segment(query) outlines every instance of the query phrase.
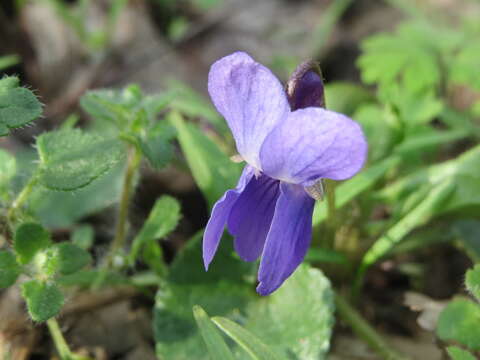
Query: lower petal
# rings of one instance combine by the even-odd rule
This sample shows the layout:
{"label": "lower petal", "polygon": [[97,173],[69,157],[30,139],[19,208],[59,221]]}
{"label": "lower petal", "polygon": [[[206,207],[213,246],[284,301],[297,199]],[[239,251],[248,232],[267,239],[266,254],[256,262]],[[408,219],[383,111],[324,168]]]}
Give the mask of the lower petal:
{"label": "lower petal", "polygon": [[251,166],[246,166],[243,171],[236,188],[235,189],[227,190],[223,196],[217,201],[213,207],[211,215],[206,227],[203,238],[203,258],[205,267],[208,271],[208,267],[212,260],[216,252],[228,218],[231,210],[240,195],[252,178],[254,174],[254,170]]}
{"label": "lower petal", "polygon": [[270,227],[279,193],[279,181],[271,178],[265,175],[252,178],[233,206],[228,219],[228,230],[235,237],[234,242],[235,250],[244,261],[254,261],[260,256]]}
{"label": "lower petal", "polygon": [[308,196],[302,186],[282,182],[280,185],[280,195],[276,205],[275,212],[263,253],[258,276],[259,284],[257,288],[257,292],[262,295],[267,295],[275,291],[289,277],[302,261],[306,253],[310,243],[312,230],[312,217],[314,205],[314,200]]}

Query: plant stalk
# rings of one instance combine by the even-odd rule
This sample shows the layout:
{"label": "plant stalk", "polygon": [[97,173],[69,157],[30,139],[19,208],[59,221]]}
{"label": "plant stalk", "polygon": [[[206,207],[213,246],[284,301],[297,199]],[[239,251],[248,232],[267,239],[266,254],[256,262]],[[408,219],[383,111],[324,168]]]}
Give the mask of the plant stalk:
{"label": "plant stalk", "polygon": [[403,355],[392,349],[375,329],[348,303],[346,299],[337,293],[335,295],[335,300],[336,308],[340,317],[348,324],[356,335],[363,340],[378,354],[385,360],[410,360],[407,356]]}
{"label": "plant stalk", "polygon": [[336,199],[335,194],[335,182],[329,179],[325,179],[324,182],[326,195],[327,209],[327,215],[326,219],[324,241],[324,246],[329,249],[334,247],[336,233],[337,223]]}
{"label": "plant stalk", "polygon": [[136,147],[131,147],[128,154],[127,166],[124,179],[119,207],[115,234],[107,260],[107,267],[111,267],[113,264],[113,260],[118,250],[124,248],[127,230],[129,210],[130,203],[133,190],[134,179],[140,165],[141,155],[139,151]]}
{"label": "plant stalk", "polygon": [[50,318],[52,319],[47,320],[47,324],[48,328],[56,349],[59,355],[62,360],[73,360],[74,356],[69,347],[60,329],[58,322],[54,318]]}
{"label": "plant stalk", "polygon": [[14,224],[17,211],[18,211],[25,202],[31,193],[38,181],[37,176],[33,175],[26,185],[24,187],[20,193],[19,193],[9,209],[7,215],[7,219],[9,224],[12,229]]}

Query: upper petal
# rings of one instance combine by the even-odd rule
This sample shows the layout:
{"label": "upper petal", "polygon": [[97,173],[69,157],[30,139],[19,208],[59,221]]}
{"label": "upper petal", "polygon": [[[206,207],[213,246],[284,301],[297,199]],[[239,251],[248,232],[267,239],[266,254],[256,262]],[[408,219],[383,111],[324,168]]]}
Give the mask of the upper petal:
{"label": "upper petal", "polygon": [[211,215],[206,227],[203,238],[203,258],[205,267],[208,271],[208,267],[212,260],[216,252],[227,221],[228,217],[233,206],[242,192],[254,175],[254,169],[247,165],[244,169],[236,188],[232,189],[226,191],[222,198],[217,201],[213,207]]}
{"label": "upper petal", "polygon": [[361,126],[346,116],[320,108],[307,108],[294,111],[271,132],[263,144],[260,157],[263,171],[271,177],[291,183],[306,185],[311,185],[320,178],[329,178],[335,180],[342,180],[352,177],[361,169],[366,159],[367,151],[367,144]]}
{"label": "upper petal", "polygon": [[213,64],[210,70],[208,82],[208,89],[213,102],[218,111],[225,117],[235,139],[238,151],[246,161],[260,170],[259,152],[263,141],[276,124],[289,113],[289,105],[282,85],[269,69],[256,62],[247,54],[243,52],[236,52],[219,60]]}
{"label": "upper petal", "polygon": [[235,250],[244,261],[253,261],[257,259],[262,252],[267,235],[273,218],[275,207],[279,194],[279,181],[262,174],[257,177],[253,177],[235,203],[230,213],[227,224],[229,232],[234,236],[234,242]]}
{"label": "upper petal", "polygon": [[274,291],[289,277],[302,261],[310,244],[312,229],[312,217],[314,205],[314,200],[307,195],[302,186],[293,184],[282,183],[280,185],[281,193],[277,203],[272,223],[267,238],[262,256],[258,277],[260,283],[257,287],[257,292],[262,295],[267,295]]}

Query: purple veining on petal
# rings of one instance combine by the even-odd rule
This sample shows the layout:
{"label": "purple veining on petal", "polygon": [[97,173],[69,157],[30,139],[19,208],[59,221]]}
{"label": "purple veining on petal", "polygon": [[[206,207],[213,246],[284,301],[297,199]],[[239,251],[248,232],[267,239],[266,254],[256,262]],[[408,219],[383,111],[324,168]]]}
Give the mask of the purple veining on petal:
{"label": "purple veining on petal", "polygon": [[248,55],[242,52],[237,52],[215,62],[212,66],[209,74],[208,89],[213,102],[218,111],[223,115],[229,126],[235,139],[238,151],[249,164],[260,170],[259,152],[264,139],[271,131],[290,111],[285,92],[281,84],[269,69],[256,62]]}
{"label": "purple veining on petal", "polygon": [[257,288],[257,292],[262,295],[268,295],[277,289],[293,272],[303,260],[311,240],[312,222],[312,217],[314,205],[314,200],[307,195],[302,186],[293,184],[281,183],[280,188],[281,193],[276,205],[275,214],[268,234],[263,253],[258,276],[259,284]]}
{"label": "purple veining on petal", "polygon": [[227,224],[229,232],[235,237],[234,242],[235,250],[244,261],[254,261],[260,256],[267,236],[274,213],[275,207],[279,194],[279,182],[263,174],[258,177],[254,177],[248,184],[235,203],[230,213]]}
{"label": "purple veining on petal", "polygon": [[217,201],[214,206],[209,220],[206,227],[203,238],[203,255],[204,265],[207,270],[216,252],[226,224],[231,210],[240,195],[254,176],[254,169],[250,166],[247,165],[244,169],[236,188],[226,191],[222,198]]}

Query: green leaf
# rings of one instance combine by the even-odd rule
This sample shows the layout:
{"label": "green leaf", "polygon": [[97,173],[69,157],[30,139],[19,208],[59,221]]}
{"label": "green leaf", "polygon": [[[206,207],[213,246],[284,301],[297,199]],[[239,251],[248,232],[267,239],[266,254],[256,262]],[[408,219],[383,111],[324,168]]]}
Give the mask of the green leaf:
{"label": "green leaf", "polygon": [[449,303],[440,315],[437,326],[437,334],[439,338],[445,341],[452,340],[456,341],[475,351],[480,350],[480,328],[478,325],[480,322],[480,306],[466,299],[457,299]]}
{"label": "green leaf", "polygon": [[224,317],[215,317],[211,320],[250,355],[252,359],[259,360],[272,360],[279,359],[272,350],[254,335],[236,323]]}
{"label": "green leaf", "polygon": [[15,176],[16,172],[16,161],[14,157],[4,150],[0,149],[0,199],[6,199],[10,191],[10,187],[9,186],[11,179]]}
{"label": "green leaf", "polygon": [[0,59],[0,71],[7,68],[15,65],[19,63],[20,61],[20,57],[16,55],[8,55],[4,56],[1,56]]}
{"label": "green leaf", "polygon": [[360,286],[364,273],[370,266],[383,257],[400,241],[412,230],[426,223],[442,210],[442,208],[456,188],[452,182],[446,181],[432,189],[424,199],[413,209],[409,212],[386,232],[382,237],[378,239],[366,253],[361,262],[360,267],[357,273],[357,286]]}
{"label": "green leaf", "polygon": [[469,352],[456,346],[449,346],[448,348],[447,346],[447,351],[452,360],[475,360],[475,357]]}
{"label": "green leaf", "polygon": [[325,85],[325,102],[329,110],[335,111],[350,116],[355,113],[358,107],[366,103],[372,102],[374,98],[368,90],[356,84],[347,82],[333,82]]}
{"label": "green leaf", "polygon": [[193,306],[193,312],[195,320],[200,330],[200,332],[210,354],[212,360],[234,360],[235,358],[226,344],[223,338],[204,310],[199,306]]}
{"label": "green leaf", "polygon": [[456,221],[452,227],[452,231],[461,246],[475,263],[480,263],[480,243],[478,240],[478,235],[480,231],[480,221],[473,219],[462,219]]}
{"label": "green leaf", "polygon": [[130,261],[134,261],[138,255],[141,247],[152,241],[166,237],[171,232],[175,229],[180,219],[180,205],[177,200],[169,196],[163,196],[157,200],[149,216],[138,234],[133,241],[132,248],[130,254]]}
{"label": "green leaf", "polygon": [[334,320],[334,295],[329,280],[318,270],[302,264],[288,280],[270,296],[262,297],[251,303],[247,311],[247,316],[243,323],[244,327],[258,337],[280,357],[291,357],[290,354],[294,354],[298,359],[324,359],[329,349]]}
{"label": "green leaf", "polygon": [[54,191],[41,186],[37,187],[29,198],[29,207],[42,224],[51,228],[58,228],[71,227],[79,220],[85,217],[99,212],[116,203],[120,197],[123,181],[124,161],[122,161],[110,171],[86,187],[79,189],[74,192]]}
{"label": "green leaf", "polygon": [[53,190],[67,191],[79,189],[88,185],[93,181],[103,175],[111,169],[121,160],[124,153],[123,148],[117,139],[105,139],[93,134],[85,133],[78,129],[65,129],[57,131],[46,133],[39,136],[37,140],[37,147],[40,159],[39,174],[39,180],[46,187]]}
{"label": "green leaf", "polygon": [[171,112],[169,115],[169,121],[176,127],[178,134],[178,139],[194,178],[197,184],[211,206],[220,198],[227,189],[234,187],[240,175],[240,165],[232,162],[218,147],[217,145],[192,124],[186,123],[178,112]]}
{"label": "green leaf", "polygon": [[117,272],[113,272],[109,271],[106,273],[100,270],[83,270],[76,272],[69,275],[61,276],[56,279],[57,284],[61,286],[68,287],[78,286],[84,288],[88,288],[97,282],[100,277],[101,279],[101,285],[107,287],[107,286],[112,287],[125,285],[129,285],[129,280]]}
{"label": "green leaf", "polygon": [[68,275],[77,272],[90,263],[92,259],[89,253],[83,249],[73,244],[62,242],[64,243],[56,244],[45,251],[48,259],[44,266],[48,275],[50,276],[58,273],[62,275]]}
{"label": "green leaf", "polygon": [[40,225],[36,223],[22,223],[16,230],[14,236],[14,249],[20,264],[26,264],[30,262],[37,253],[39,251],[48,247],[51,244],[50,233]]}
{"label": "green leaf", "polygon": [[141,136],[138,137],[139,144],[140,148],[151,166],[155,169],[160,169],[167,165],[173,156],[173,146],[170,141],[175,137],[176,133],[175,128],[165,121],[160,121],[146,131],[143,131]]}
{"label": "green leaf", "polygon": [[60,311],[64,303],[64,299],[63,295],[57,286],[53,283],[43,282],[36,280],[32,280],[22,284],[22,295],[26,301],[29,314],[32,319],[37,322],[43,322],[57,315]]}
{"label": "green leaf", "polygon": [[15,255],[7,251],[0,251],[0,289],[6,288],[14,284],[21,271],[21,268],[15,259]]}
{"label": "green leaf", "polygon": [[478,55],[480,51],[480,45],[475,40],[470,43],[467,43],[456,55],[450,65],[451,69],[450,75],[453,82],[467,85],[472,87],[475,89],[480,90],[480,76],[478,72]]}
{"label": "green leaf", "polygon": [[473,269],[468,270],[466,274],[466,286],[467,288],[478,301],[480,301],[480,265],[476,265]]}
{"label": "green leaf", "polygon": [[89,225],[81,225],[74,229],[73,234],[72,232],[71,239],[72,243],[82,249],[87,250],[91,248],[94,242],[94,236],[95,236],[93,227]]}
{"label": "green leaf", "polygon": [[[154,315],[154,324],[157,354],[161,358],[206,360],[208,356],[203,345],[203,341],[190,311],[194,305],[199,305],[212,315],[226,317],[236,321],[270,347],[277,357],[287,357],[323,359],[328,348],[333,322],[333,295],[328,280],[317,270],[302,266],[273,294],[267,297],[260,297],[254,292],[255,284],[251,264],[242,261],[232,254],[231,239],[224,238],[208,271],[204,271],[201,254],[201,233],[190,241],[173,263],[165,283],[157,294]],[[246,354],[238,346],[231,349],[238,358],[246,358]]]}
{"label": "green leaf", "polygon": [[4,136],[9,134],[10,129],[21,127],[26,125],[40,116],[42,111],[42,107],[40,103],[33,93],[29,90],[19,86],[19,80],[15,77],[5,77],[0,80],[0,136]]}
{"label": "green leaf", "polygon": [[83,110],[85,111],[95,119],[99,121],[104,121],[112,124],[119,129],[124,129],[131,119],[133,113],[141,108],[142,102],[142,95],[140,90],[137,86],[133,85],[121,90],[110,90],[104,89],[89,91],[80,99],[80,104]]}

